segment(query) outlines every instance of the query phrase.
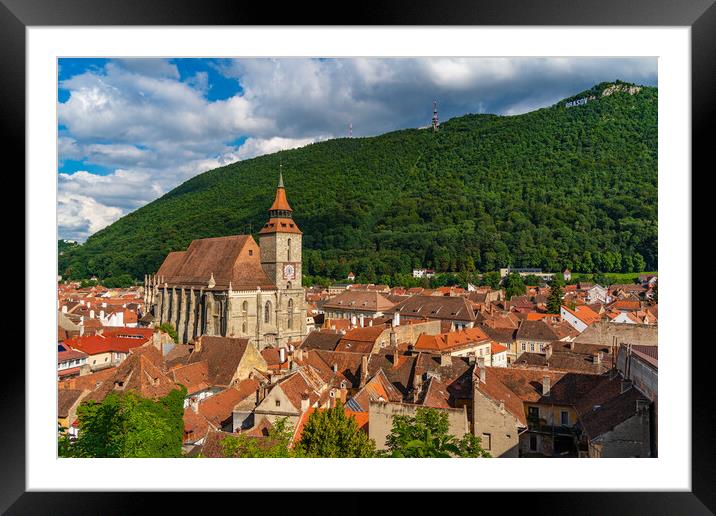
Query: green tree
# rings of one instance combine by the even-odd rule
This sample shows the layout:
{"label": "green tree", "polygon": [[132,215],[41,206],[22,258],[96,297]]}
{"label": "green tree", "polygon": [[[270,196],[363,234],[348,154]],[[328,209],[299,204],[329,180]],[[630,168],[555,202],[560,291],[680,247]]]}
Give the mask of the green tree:
{"label": "green tree", "polygon": [[178,335],[176,330],[173,324],[169,322],[165,322],[158,326],[157,327],[158,330],[167,334],[172,338],[175,343],[178,343]]}
{"label": "green tree", "polygon": [[480,439],[469,433],[459,439],[448,433],[449,429],[448,414],[433,408],[419,407],[416,412],[415,416],[394,416],[392,430],[386,441],[388,448],[388,456],[400,458],[449,457],[487,457],[491,456],[480,445]]}
{"label": "green tree", "polygon": [[600,272],[598,272],[593,275],[593,281],[598,284],[603,286],[607,286],[609,285],[609,281],[607,277],[604,273]]}
{"label": "green tree", "polygon": [[530,274],[526,276],[523,280],[526,285],[534,286],[538,286],[542,284],[543,282],[540,278],[533,274]]}
{"label": "green tree", "polygon": [[346,416],[343,406],[339,399],[333,408],[314,411],[309,417],[302,431],[298,447],[302,454],[309,457],[331,457],[344,458],[353,457],[360,458],[373,457],[375,453],[375,442],[368,438],[367,434],[359,428],[355,418]]}
{"label": "green tree", "polygon": [[526,290],[526,286],[522,277],[517,273],[512,273],[507,276],[505,280],[506,298],[511,300],[512,296],[521,295],[525,294]]}
{"label": "green tree", "polygon": [[287,417],[277,419],[269,430],[267,438],[258,438],[241,434],[226,436],[221,442],[222,453],[225,457],[238,458],[279,458],[300,457],[300,452],[291,449],[290,445],[293,434],[293,430]]}
{"label": "green tree", "polygon": [[561,288],[558,282],[553,282],[547,302],[547,307],[548,313],[555,314],[559,314],[562,303],[562,299],[563,293]]}
{"label": "green tree", "polygon": [[157,400],[147,399],[132,391],[118,393],[112,392],[100,403],[91,401],[81,404],[77,411],[79,436],[73,443],[64,436],[60,437],[58,447],[59,456],[70,457],[111,457],[134,458],[145,457],[158,458],[181,457],[184,431],[183,411],[183,403],[187,392],[185,386],[172,391],[164,397]]}
{"label": "green tree", "polygon": [[498,289],[500,285],[501,278],[500,277],[499,272],[494,271],[492,272],[488,272],[483,274],[481,284],[490,286],[490,288],[494,289]]}

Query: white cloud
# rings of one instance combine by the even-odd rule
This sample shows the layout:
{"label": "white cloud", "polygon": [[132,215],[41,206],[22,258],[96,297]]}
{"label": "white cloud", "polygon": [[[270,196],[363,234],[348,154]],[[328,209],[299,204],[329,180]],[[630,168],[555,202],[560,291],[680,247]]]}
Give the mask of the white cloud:
{"label": "white cloud", "polygon": [[107,226],[119,218],[122,214],[121,209],[105,206],[89,196],[78,194],[71,194],[59,192],[57,210],[59,222],[59,232],[61,237],[78,241],[82,241],[92,234]]}
{"label": "white cloud", "polygon": [[237,158],[243,160],[266,154],[274,153],[283,150],[299,148],[323,139],[327,139],[327,137],[311,138],[300,138],[296,139],[276,137],[265,139],[250,138],[241,146],[236,154]]}

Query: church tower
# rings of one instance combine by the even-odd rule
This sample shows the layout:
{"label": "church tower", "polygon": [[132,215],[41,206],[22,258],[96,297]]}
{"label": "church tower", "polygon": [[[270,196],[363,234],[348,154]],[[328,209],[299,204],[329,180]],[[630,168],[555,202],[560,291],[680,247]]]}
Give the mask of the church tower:
{"label": "church tower", "polygon": [[282,174],[280,174],[279,182],[276,192],[275,199],[269,210],[269,220],[259,232],[259,241],[261,261],[262,266],[269,278],[280,290],[300,289],[302,285],[302,233],[292,218],[292,209],[287,200]]}

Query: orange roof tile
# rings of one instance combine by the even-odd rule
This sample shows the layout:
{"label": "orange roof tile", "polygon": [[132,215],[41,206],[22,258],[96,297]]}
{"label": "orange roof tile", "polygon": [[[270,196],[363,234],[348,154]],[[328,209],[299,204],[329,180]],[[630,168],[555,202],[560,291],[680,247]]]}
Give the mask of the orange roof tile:
{"label": "orange roof tile", "polygon": [[443,333],[436,335],[421,334],[415,344],[414,349],[420,351],[429,351],[438,352],[447,351],[476,343],[485,342],[490,339],[480,328],[474,327],[458,331]]}
{"label": "orange roof tile", "polygon": [[284,186],[279,186],[276,191],[275,198],[273,203],[269,209],[269,211],[277,210],[288,211],[293,211],[288,202]]}

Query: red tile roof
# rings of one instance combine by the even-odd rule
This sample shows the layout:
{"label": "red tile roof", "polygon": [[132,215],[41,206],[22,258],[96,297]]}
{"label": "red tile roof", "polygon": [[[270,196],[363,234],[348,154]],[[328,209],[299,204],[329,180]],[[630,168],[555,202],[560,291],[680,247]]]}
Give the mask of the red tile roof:
{"label": "red tile roof", "polygon": [[101,335],[97,334],[72,338],[65,341],[68,346],[83,352],[89,355],[93,355],[110,352],[119,352],[128,353],[130,349],[142,346],[148,341],[146,339],[128,338]]}
{"label": "red tile roof", "polygon": [[421,334],[418,338],[414,346],[415,350],[419,351],[434,352],[438,353],[462,348],[471,345],[479,343],[488,343],[489,337],[479,327],[473,327],[462,330],[434,335]]}

